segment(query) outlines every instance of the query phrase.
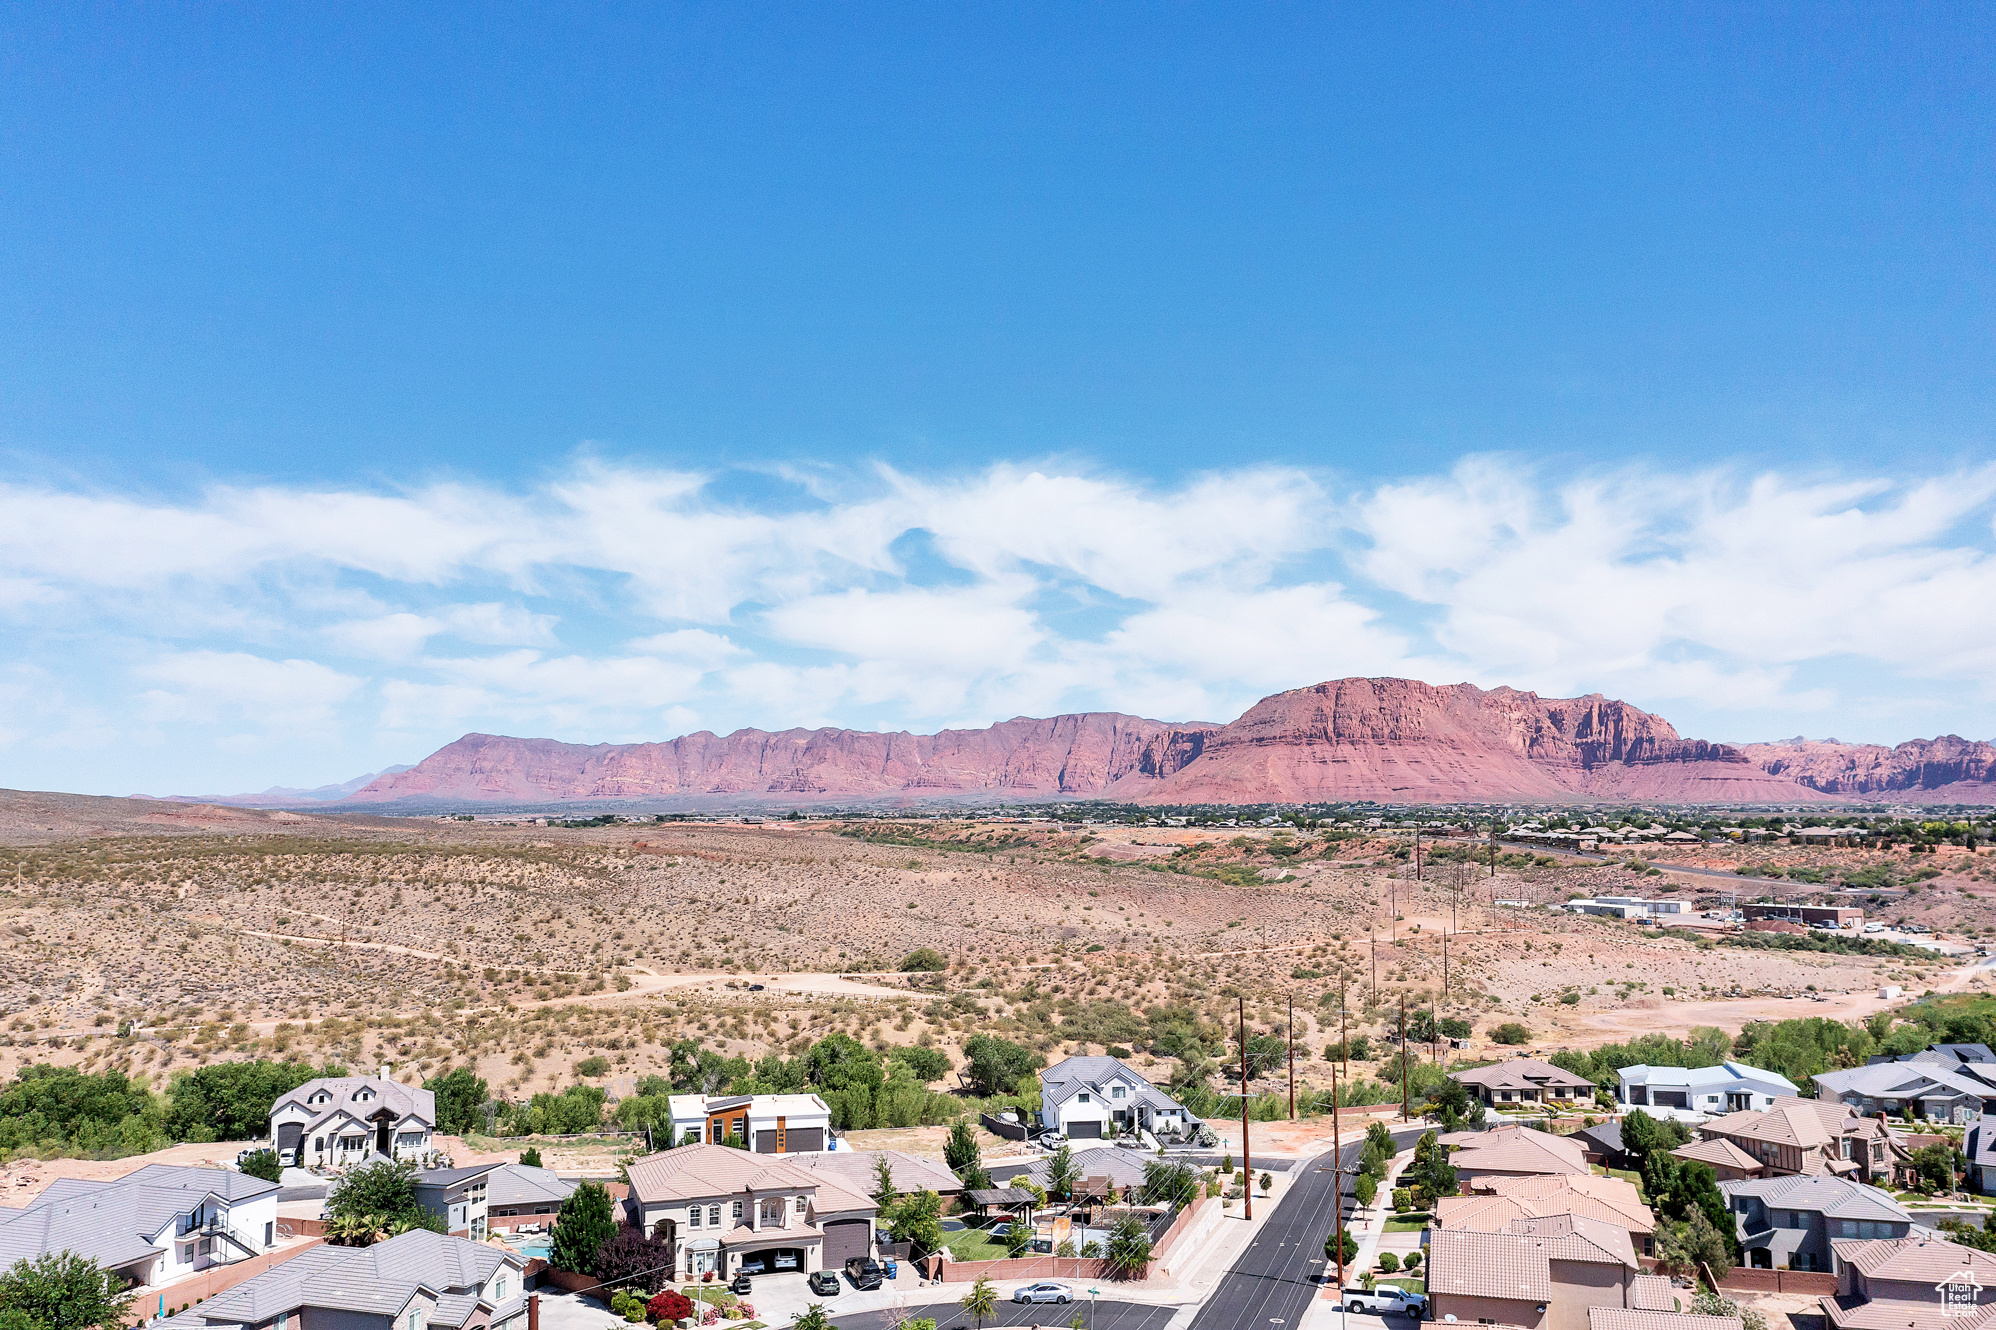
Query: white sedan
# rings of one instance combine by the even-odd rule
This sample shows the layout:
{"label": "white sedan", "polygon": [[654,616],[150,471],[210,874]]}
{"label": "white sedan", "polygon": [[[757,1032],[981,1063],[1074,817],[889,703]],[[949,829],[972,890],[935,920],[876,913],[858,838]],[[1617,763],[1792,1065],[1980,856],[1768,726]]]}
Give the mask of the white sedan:
{"label": "white sedan", "polygon": [[1065,1304],[1071,1302],[1073,1295],[1069,1288],[1057,1282],[1046,1281],[1019,1287],[1014,1293],[1012,1300],[1017,1304],[1040,1303],[1054,1303]]}

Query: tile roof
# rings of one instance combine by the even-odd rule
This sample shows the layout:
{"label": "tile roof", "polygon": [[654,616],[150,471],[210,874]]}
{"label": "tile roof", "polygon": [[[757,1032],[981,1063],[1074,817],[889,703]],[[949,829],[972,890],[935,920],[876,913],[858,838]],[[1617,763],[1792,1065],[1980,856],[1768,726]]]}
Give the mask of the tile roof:
{"label": "tile roof", "polygon": [[1589,1173],[1582,1144],[1569,1138],[1522,1127],[1504,1127],[1482,1133],[1453,1133],[1441,1139],[1452,1145],[1461,1143],[1449,1161],[1460,1170],[1504,1172],[1518,1174]]}
{"label": "tile roof", "polygon": [[[414,1230],[366,1248],[314,1246],[160,1324],[179,1330],[213,1324],[254,1324],[303,1307],[384,1315],[394,1315],[422,1288],[441,1298],[433,1324],[461,1326],[477,1306],[484,1284],[503,1263],[523,1271],[523,1259],[501,1247]],[[508,1300],[490,1319],[503,1320],[525,1292],[516,1280]]]}
{"label": "tile roof", "polygon": [[1674,1149],[1670,1152],[1674,1157],[1732,1169],[1757,1171],[1764,1166],[1761,1161],[1748,1154],[1728,1139],[1718,1137],[1688,1144]]}
{"label": "tile roof", "polygon": [[1514,1235],[1545,1239],[1549,1259],[1621,1266],[1631,1269],[1640,1269],[1629,1231],[1608,1222],[1568,1214],[1514,1219],[1508,1229]]}
{"label": "tile roof", "polygon": [[1428,1294],[1471,1296],[1535,1302],[1549,1301],[1552,1291],[1547,1243],[1543,1240],[1517,1236],[1442,1230],[1431,1233],[1427,1280]]}
{"label": "tile roof", "polygon": [[163,1249],[152,1239],[177,1216],[189,1212],[210,1195],[234,1203],[278,1192],[279,1185],[228,1169],[151,1164],[113,1182],[58,1178],[24,1209],[0,1215],[0,1268],[53,1251],[71,1250],[108,1268],[142,1259]]}
{"label": "tile roof", "polygon": [[962,1190],[963,1181],[941,1161],[896,1150],[864,1151],[835,1151],[785,1155],[786,1159],[815,1172],[838,1176],[852,1189],[870,1195],[874,1186],[874,1171],[877,1159],[887,1158],[895,1188],[903,1193],[924,1190],[948,1193]]}
{"label": "tile roof", "polygon": [[1996,1255],[1940,1239],[1910,1237],[1901,1239],[1833,1239],[1831,1244],[1837,1256],[1870,1279],[1938,1284],[1964,1268],[1974,1270],[1980,1283],[1996,1289]]}
{"label": "tile roof", "polygon": [[1821,1175],[1796,1175],[1771,1178],[1722,1181],[1716,1185],[1729,1202],[1736,1195],[1756,1196],[1771,1208],[1818,1212],[1828,1217],[1911,1223],[1912,1215],[1881,1189],[1845,1179]]}
{"label": "tile roof", "polygon": [[1978,1306],[1973,1312],[1955,1316],[1945,1316],[1936,1301],[1877,1299],[1867,1302],[1852,1298],[1825,1296],[1818,1303],[1830,1326],[1838,1330],[1987,1330],[1996,1327],[1996,1302]]}
{"label": "tile roof", "polygon": [[1631,1310],[1673,1312],[1677,1311],[1677,1301],[1673,1284],[1669,1277],[1655,1274],[1640,1274],[1631,1279],[1628,1288],[1627,1300]]}
{"label": "tile roof", "polygon": [[864,1190],[856,1190],[842,1177],[803,1167],[786,1156],[757,1154],[720,1145],[694,1144],[660,1152],[632,1162],[627,1169],[633,1197],[643,1204],[658,1204],[695,1198],[718,1198],[748,1191],[799,1190],[813,1191],[819,1211],[874,1210],[878,1208]]}
{"label": "tile roof", "polygon": [[1527,1089],[1554,1086],[1593,1089],[1595,1082],[1542,1060],[1530,1058],[1517,1058],[1490,1065],[1450,1073],[1450,1078],[1460,1083],[1494,1089]]}
{"label": "tile roof", "polygon": [[1522,1177],[1503,1177],[1478,1180],[1496,1185],[1471,1196],[1442,1198],[1437,1205],[1437,1226],[1485,1232],[1507,1232],[1513,1219],[1564,1214],[1577,1215],[1618,1226],[1633,1233],[1652,1234],[1656,1226],[1652,1210],[1640,1201],[1637,1189],[1625,1180],[1590,1176],[1565,1174]]}
{"label": "tile roof", "polygon": [[1676,1313],[1665,1311],[1591,1306],[1588,1310],[1590,1330],[1742,1330],[1742,1318]]}

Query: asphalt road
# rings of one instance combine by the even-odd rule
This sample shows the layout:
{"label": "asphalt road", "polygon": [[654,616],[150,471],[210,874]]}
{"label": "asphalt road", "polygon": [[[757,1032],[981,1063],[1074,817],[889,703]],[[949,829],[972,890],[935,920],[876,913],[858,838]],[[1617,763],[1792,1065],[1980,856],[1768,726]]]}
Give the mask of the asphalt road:
{"label": "asphalt road", "polygon": [[[1324,1243],[1334,1226],[1337,1176],[1329,1153],[1307,1162],[1272,1214],[1265,1215],[1260,1233],[1215,1288],[1194,1317],[1189,1330],[1294,1330],[1311,1300],[1323,1289]],[[1393,1132],[1397,1149],[1409,1148],[1429,1126],[1415,1126]],[[1354,1141],[1339,1151],[1339,1166],[1355,1170],[1363,1141]],[[1349,1178],[1343,1189],[1347,1218],[1354,1206]]]}
{"label": "asphalt road", "polygon": [[[997,1313],[985,1326],[1067,1326],[1078,1312],[1088,1326],[1091,1314],[1093,1330],[1162,1330],[1179,1308],[1098,1299],[1091,1309],[1085,1290],[1091,1286],[1085,1281],[1060,1280],[1077,1291],[1074,1304],[1017,1304],[1007,1299],[999,1303]],[[956,1302],[909,1305],[905,1314],[910,1317],[933,1318],[940,1330],[974,1330],[974,1325]],[[833,1318],[840,1330],[885,1330],[900,1318],[901,1312],[884,1309]]]}

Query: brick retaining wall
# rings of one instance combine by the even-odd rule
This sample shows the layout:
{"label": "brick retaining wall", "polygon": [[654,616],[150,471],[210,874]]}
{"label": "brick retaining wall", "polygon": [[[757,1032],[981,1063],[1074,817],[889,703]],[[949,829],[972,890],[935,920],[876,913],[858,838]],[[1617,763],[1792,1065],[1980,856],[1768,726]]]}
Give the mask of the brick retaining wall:
{"label": "brick retaining wall", "polygon": [[1737,1267],[1717,1281],[1722,1289],[1741,1291],[1832,1294],[1837,1293],[1838,1277],[1826,1272],[1757,1269]]}

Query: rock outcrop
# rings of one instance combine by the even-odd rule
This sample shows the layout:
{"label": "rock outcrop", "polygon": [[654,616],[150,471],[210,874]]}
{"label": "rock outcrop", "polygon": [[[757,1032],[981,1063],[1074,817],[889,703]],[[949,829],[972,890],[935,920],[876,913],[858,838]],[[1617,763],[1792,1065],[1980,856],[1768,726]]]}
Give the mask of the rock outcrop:
{"label": "rock outcrop", "polygon": [[1930,740],[1912,740],[1893,747],[1797,739],[1784,742],[1742,745],[1741,752],[1761,769],[1824,793],[1858,799],[1938,803],[1996,803],[1996,745],[1946,735]]}
{"label": "rock outcrop", "polygon": [[1344,679],[1270,696],[1230,724],[1177,724],[1112,713],[1084,713],[923,735],[830,729],[691,734],[668,742],[589,746],[478,734],[466,735],[404,773],[382,776],[344,803],[415,806],[630,801],[658,806],[877,800],[932,797],[1033,799],[1099,797],[1145,803],[1244,803],[1372,800],[1385,803],[1592,799],[1668,802],[1803,802],[1832,800],[1848,793],[1758,763],[1735,747],[1683,738],[1662,718],[1604,696],[1546,700],[1530,692],[1390,679]]}

